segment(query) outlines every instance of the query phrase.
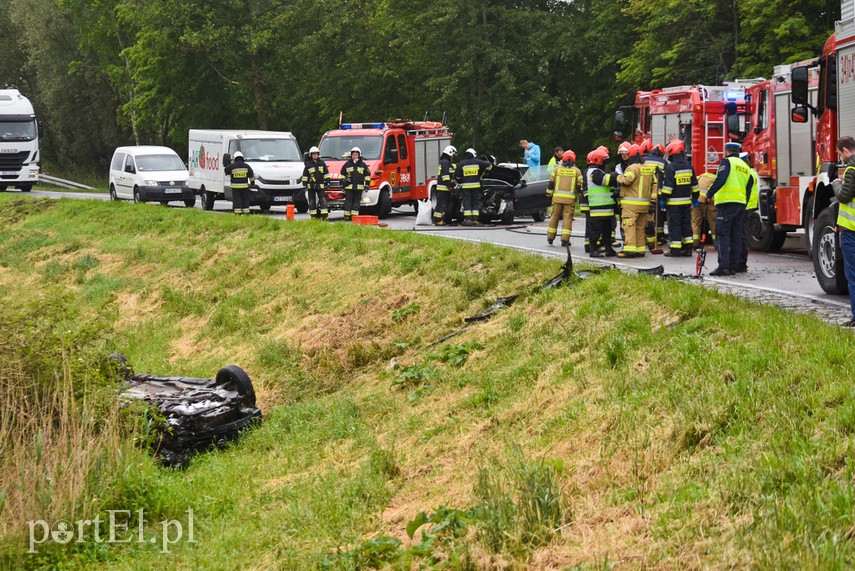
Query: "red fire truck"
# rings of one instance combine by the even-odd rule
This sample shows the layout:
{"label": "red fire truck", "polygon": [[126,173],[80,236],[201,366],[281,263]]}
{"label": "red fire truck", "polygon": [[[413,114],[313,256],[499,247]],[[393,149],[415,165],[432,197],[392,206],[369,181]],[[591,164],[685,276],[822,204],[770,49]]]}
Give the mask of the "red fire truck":
{"label": "red fire truck", "polygon": [[439,122],[421,121],[404,121],[400,122],[354,123],[342,124],[339,129],[327,131],[319,143],[320,157],[326,161],[331,174],[331,184],[326,193],[330,209],[341,209],[344,204],[344,195],[340,183],[340,170],[349,157],[352,147],[360,148],[363,159],[372,171],[370,189],[363,193],[360,211],[377,215],[381,218],[387,217],[393,206],[412,203],[418,199],[430,198],[437,175],[440,155],[445,147],[451,143],[452,134],[446,126]]}
{"label": "red fire truck", "polygon": [[[810,109],[815,117],[815,146],[817,173],[809,188],[810,195],[805,201],[805,222],[818,282],[826,293],[841,294],[848,291],[839,244],[839,238],[835,231],[838,208],[831,187],[831,181],[838,176],[836,141],[842,135],[855,136],[855,2],[849,1],[840,2],[842,19],[835,24],[835,33],[828,38],[816,65],[799,66],[792,68],[792,99],[795,106],[792,110],[792,122],[807,123]],[[815,101],[810,100],[810,72],[818,65],[818,92]]]}
{"label": "red fire truck", "polygon": [[[791,69],[810,62],[775,66],[772,77],[747,88],[746,93],[748,119],[747,124],[748,130],[743,142],[743,150],[749,153],[754,167],[758,174],[760,185],[758,210],[750,212],[746,221],[745,232],[749,247],[756,251],[777,251],[783,245],[788,233],[809,225],[806,216],[809,210],[806,206],[812,196],[809,189],[814,176],[815,155],[813,149],[815,130],[812,124],[790,122],[790,110],[792,106]],[[809,83],[810,96],[815,103],[818,83],[818,73],[811,73]]]}
{"label": "red fire truck", "polygon": [[[746,87],[753,84],[754,80],[739,80],[719,86],[692,85],[637,92],[632,110],[632,141],[638,143],[649,137],[654,145],[659,144],[665,145],[673,139],[682,139],[686,147],[685,151],[697,173],[715,172],[723,156],[725,142],[732,139],[740,140],[745,131],[740,129],[740,121],[744,122]],[[623,110],[619,110],[615,116],[617,138],[622,138],[622,126],[626,118]]]}

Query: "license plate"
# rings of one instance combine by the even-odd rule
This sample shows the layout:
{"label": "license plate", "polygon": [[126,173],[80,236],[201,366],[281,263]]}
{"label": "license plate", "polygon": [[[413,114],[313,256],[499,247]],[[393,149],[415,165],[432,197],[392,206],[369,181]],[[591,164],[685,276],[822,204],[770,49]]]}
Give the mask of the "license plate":
{"label": "license plate", "polygon": [[5,175],[17,175],[18,173],[18,171],[0,171],[0,176]]}
{"label": "license plate", "polygon": [[167,188],[166,190],[165,188],[165,193],[170,194],[182,193],[182,189],[178,188]]}
{"label": "license plate", "polygon": [[286,196],[274,196],[273,199],[276,202],[286,202],[290,201],[290,197]]}

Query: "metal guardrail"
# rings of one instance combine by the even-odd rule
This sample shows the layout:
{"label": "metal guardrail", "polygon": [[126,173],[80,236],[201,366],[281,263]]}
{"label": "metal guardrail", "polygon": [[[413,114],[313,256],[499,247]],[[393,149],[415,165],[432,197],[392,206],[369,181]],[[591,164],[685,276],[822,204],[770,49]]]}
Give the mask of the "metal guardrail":
{"label": "metal guardrail", "polygon": [[98,190],[90,186],[48,175],[40,174],[39,176],[39,180],[55,186],[58,186],[63,188],[83,190]]}

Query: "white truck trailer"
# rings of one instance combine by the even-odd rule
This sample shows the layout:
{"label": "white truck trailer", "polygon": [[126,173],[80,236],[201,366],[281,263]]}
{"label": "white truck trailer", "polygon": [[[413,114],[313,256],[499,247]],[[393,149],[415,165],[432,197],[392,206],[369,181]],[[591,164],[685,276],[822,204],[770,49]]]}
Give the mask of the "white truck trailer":
{"label": "white truck trailer", "polygon": [[39,176],[39,135],[35,112],[31,102],[16,89],[0,89],[0,191],[4,191],[9,187],[14,187],[24,192],[29,192]]}
{"label": "white truck trailer", "polygon": [[189,134],[188,186],[200,195],[204,210],[212,210],[216,200],[233,200],[228,178],[223,171],[224,167],[229,164],[235,152],[240,151],[254,172],[257,190],[250,192],[250,205],[258,206],[262,211],[268,211],[272,206],[293,203],[300,213],[308,211],[308,204],[300,181],[304,167],[304,162],[296,138],[289,132],[250,130],[190,129]]}

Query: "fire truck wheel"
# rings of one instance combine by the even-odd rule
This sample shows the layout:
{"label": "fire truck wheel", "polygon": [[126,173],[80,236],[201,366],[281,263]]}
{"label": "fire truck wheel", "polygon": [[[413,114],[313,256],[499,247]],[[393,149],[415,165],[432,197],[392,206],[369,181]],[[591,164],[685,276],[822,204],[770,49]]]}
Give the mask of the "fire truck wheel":
{"label": "fire truck wheel", "polygon": [[385,189],[380,192],[378,200],[378,216],[380,219],[384,219],[388,218],[389,214],[391,213],[392,207],[391,197],[389,189]]}
{"label": "fire truck wheel", "polygon": [[768,252],[780,249],[786,236],[785,232],[775,231],[773,226],[769,221],[765,221],[760,218],[759,211],[755,210],[748,213],[745,223],[744,232],[749,248],[755,251]]}
{"label": "fire truck wheel", "polygon": [[239,394],[245,396],[248,405],[254,407],[256,403],[256,398],[251,380],[247,373],[239,366],[232,364],[220,369],[216,375],[215,382],[217,386],[232,385]]}
{"label": "fire truck wheel", "polygon": [[837,211],[836,207],[827,207],[817,217],[814,234],[813,261],[816,275],[820,286],[827,294],[845,294],[848,290],[838,238],[835,231]]}

